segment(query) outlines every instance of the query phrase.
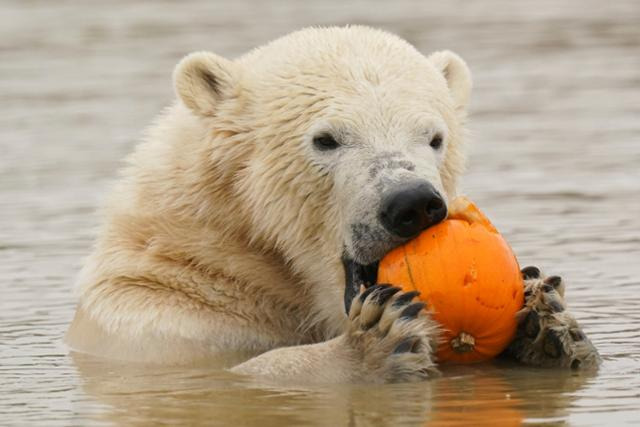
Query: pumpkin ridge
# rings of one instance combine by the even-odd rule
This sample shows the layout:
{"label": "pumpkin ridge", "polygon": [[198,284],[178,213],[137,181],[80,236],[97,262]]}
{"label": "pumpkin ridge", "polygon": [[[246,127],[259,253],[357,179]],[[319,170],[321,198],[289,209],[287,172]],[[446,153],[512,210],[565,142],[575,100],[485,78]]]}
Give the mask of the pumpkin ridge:
{"label": "pumpkin ridge", "polygon": [[[441,256],[442,252],[441,238],[437,238],[439,239],[435,239],[435,243],[437,254],[437,259],[439,260],[442,276],[443,274],[444,278],[443,283],[449,283],[448,271],[449,271],[445,263],[445,260],[443,256]],[[459,324],[453,324],[449,323],[449,328],[451,332],[452,337],[457,335],[457,331],[459,331]],[[445,222],[438,225],[437,227],[450,227],[450,225]],[[443,314],[442,316],[448,318],[447,314]]]}
{"label": "pumpkin ridge", "polygon": [[[484,331],[488,335],[497,335],[501,332],[503,332],[509,329],[510,324],[504,322],[505,316],[512,315],[515,321],[515,314],[513,314],[508,310],[501,310],[499,315],[493,319],[493,324]],[[520,308],[516,308],[516,313],[518,309]],[[515,327],[513,327],[513,328],[515,332]]]}
{"label": "pumpkin ridge", "polygon": [[[520,280],[520,283],[514,283],[511,281],[501,286],[505,289],[499,289],[507,296],[513,293],[515,286],[515,292],[521,294],[520,298],[517,299],[521,302],[513,302],[507,297],[504,298],[506,302],[502,306],[499,310],[499,314],[493,319],[493,323],[498,327],[487,328],[487,333],[495,333],[501,326],[503,331],[506,330],[507,323],[504,322],[505,316],[509,315],[510,311],[504,308],[516,303],[516,311],[520,309],[524,304],[523,295],[524,289],[524,285]],[[517,271],[521,271],[516,258],[513,255]],[[519,279],[513,279],[517,282]],[[515,314],[513,314],[513,315],[515,319]]]}
{"label": "pumpkin ridge", "polygon": [[407,271],[409,279],[413,288],[413,290],[417,290],[417,288],[413,276],[410,262],[409,261],[407,254],[407,248],[408,247],[404,246],[402,247],[405,263],[407,267]]}
{"label": "pumpkin ridge", "polygon": [[[462,258],[460,252],[469,250],[468,246],[460,243],[458,233],[451,233],[453,243],[453,247],[455,250],[456,260]],[[467,313],[472,317],[468,310],[466,294],[466,289],[463,287],[462,289],[458,288],[459,296],[461,304],[461,309],[463,313]],[[467,322],[463,320],[461,323],[459,320],[456,329],[458,333],[453,335],[452,339],[457,339],[463,332],[472,336],[473,336],[467,327]],[[465,221],[458,220],[450,224],[461,228],[465,229],[469,227],[469,223]],[[449,283],[449,278],[445,275],[445,281]],[[464,275],[462,278],[464,282]]]}

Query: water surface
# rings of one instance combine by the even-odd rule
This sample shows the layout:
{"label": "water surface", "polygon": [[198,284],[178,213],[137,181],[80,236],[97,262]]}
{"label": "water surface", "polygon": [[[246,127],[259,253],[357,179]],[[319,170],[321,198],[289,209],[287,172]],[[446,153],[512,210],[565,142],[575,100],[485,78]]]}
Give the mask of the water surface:
{"label": "water surface", "polygon": [[[276,6],[257,1],[106,2],[2,0],[0,10],[0,425],[154,424],[270,425],[501,425],[538,424],[561,425],[640,425],[640,266],[640,3],[633,0],[610,2],[591,0],[512,2],[507,0],[435,2],[402,0],[372,4],[364,1],[280,2]],[[187,52],[204,48],[232,57],[302,25],[360,23],[386,28],[406,38],[424,52],[448,47],[466,58],[476,78],[470,123],[472,156],[464,189],[479,203],[508,238],[523,264],[537,264],[568,279],[567,302],[603,355],[603,367],[594,375],[491,364],[445,369],[441,378],[419,385],[284,387],[238,378],[210,366],[168,367],[126,364],[70,353],[60,342],[74,311],[73,280],[89,249],[99,217],[96,210],[108,190],[123,156],[131,150],[146,123],[173,98],[170,78],[173,65]]]}

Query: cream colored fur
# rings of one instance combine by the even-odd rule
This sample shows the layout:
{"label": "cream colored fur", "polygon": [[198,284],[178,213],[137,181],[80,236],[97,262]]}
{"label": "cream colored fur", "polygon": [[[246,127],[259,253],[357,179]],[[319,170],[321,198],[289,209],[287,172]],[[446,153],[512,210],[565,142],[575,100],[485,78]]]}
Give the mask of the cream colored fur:
{"label": "cream colored fur", "polygon": [[[464,161],[464,121],[471,85],[469,71],[458,55],[445,51],[426,57],[394,35],[364,27],[306,29],[286,36],[232,61],[207,52],[191,53],[176,68],[174,79],[179,100],[156,120],[130,158],[104,209],[104,221],[94,249],[80,275],[78,311],[66,339],[77,350],[115,358],[170,363],[217,358],[229,364],[284,346],[249,362],[237,370],[270,376],[337,382],[377,380],[357,367],[365,348],[355,350],[343,304],[344,274],[340,257],[349,239],[349,226],[355,212],[366,213],[375,194],[364,180],[368,160],[391,149],[415,163],[415,175],[429,180],[447,198],[454,196]],[[346,145],[342,154],[314,152],[311,142],[314,134],[329,128],[342,133]],[[445,147],[437,154],[427,144],[436,131],[444,135]],[[401,338],[430,322],[426,319],[412,329],[408,326],[393,331]],[[417,369],[432,369],[433,362],[416,359]],[[380,354],[379,370],[386,363]]]}

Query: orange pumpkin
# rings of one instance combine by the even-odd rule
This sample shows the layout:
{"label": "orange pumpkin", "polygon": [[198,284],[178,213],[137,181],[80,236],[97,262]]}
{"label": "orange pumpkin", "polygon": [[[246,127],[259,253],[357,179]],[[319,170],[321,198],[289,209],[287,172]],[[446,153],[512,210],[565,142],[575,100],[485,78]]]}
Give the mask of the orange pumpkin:
{"label": "orange pumpkin", "polygon": [[390,283],[402,287],[404,291],[417,290],[421,292],[420,299],[425,301],[435,320],[444,328],[443,339],[436,352],[437,360],[466,363],[486,360],[502,352],[513,338],[517,325],[515,315],[523,306],[523,284],[518,263],[509,245],[477,207],[467,199],[461,197],[451,202],[449,218],[441,223],[424,231],[420,236],[386,255],[379,264],[378,283]]}

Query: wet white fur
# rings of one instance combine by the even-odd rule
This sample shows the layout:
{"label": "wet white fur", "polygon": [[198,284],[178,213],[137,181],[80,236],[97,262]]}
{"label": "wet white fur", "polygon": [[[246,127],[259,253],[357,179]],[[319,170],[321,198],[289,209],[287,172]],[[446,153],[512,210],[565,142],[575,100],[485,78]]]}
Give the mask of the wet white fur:
{"label": "wet white fur", "polygon": [[[459,56],[445,50],[426,57],[395,35],[364,27],[312,28],[293,33],[232,61],[204,51],[189,55],[176,67],[174,78],[179,100],[159,116],[129,160],[104,209],[104,221],[94,248],[79,278],[79,308],[66,340],[77,350],[126,359],[179,363],[234,354],[255,355],[274,348],[322,342],[342,334],[348,324],[342,303],[344,280],[340,254],[351,245],[350,226],[354,221],[377,221],[370,215],[379,195],[367,177],[369,161],[381,152],[396,151],[416,165],[415,172],[391,172],[391,179],[426,178],[448,198],[453,197],[464,162],[464,120],[471,87],[469,71]],[[318,131],[338,132],[344,146],[328,153],[315,150],[311,141]],[[348,368],[348,363],[326,349],[308,355],[309,370],[318,358],[330,365],[339,365],[336,376]],[[444,135],[445,147],[437,153],[427,143],[436,132]],[[292,351],[305,355],[304,347]]]}

